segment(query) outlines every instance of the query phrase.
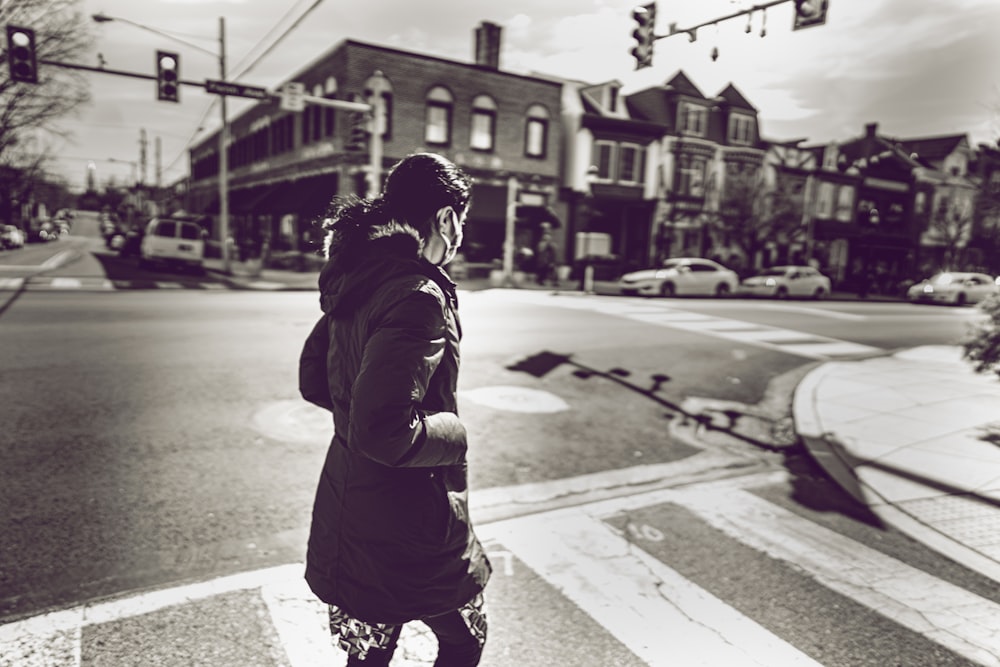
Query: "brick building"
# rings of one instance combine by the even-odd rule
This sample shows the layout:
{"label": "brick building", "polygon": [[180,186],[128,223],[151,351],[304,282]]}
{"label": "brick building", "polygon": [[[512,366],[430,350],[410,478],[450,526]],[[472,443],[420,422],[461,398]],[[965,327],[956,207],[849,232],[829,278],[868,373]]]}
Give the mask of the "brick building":
{"label": "brick building", "polygon": [[[518,243],[532,244],[542,221],[556,227],[558,245],[565,247],[564,205],[559,200],[561,82],[505,72],[499,68],[500,26],[484,22],[475,32],[475,62],[465,63],[346,39],[288,79],[304,83],[307,94],[339,100],[370,102],[375,82],[379,79],[386,116],[380,120],[383,142],[382,174],[397,160],[414,151],[439,152],[464,168],[474,179],[473,202],[468,219],[464,249],[470,262],[501,259],[509,209],[515,218]],[[246,253],[314,250],[319,239],[312,223],[321,216],[332,196],[366,193],[370,142],[362,129],[363,113],[307,104],[303,112],[282,111],[277,103],[258,103],[231,121],[228,154],[230,228],[236,244]],[[192,147],[189,207],[194,212],[218,214],[218,133]]]}

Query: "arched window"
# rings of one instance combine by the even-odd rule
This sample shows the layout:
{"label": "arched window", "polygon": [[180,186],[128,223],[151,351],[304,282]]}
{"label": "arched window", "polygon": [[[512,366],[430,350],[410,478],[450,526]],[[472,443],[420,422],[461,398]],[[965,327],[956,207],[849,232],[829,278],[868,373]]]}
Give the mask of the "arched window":
{"label": "arched window", "polygon": [[494,151],[497,110],[497,106],[494,100],[486,95],[479,95],[472,101],[472,110],[470,130],[470,147],[475,150],[488,151]]}
{"label": "arched window", "polygon": [[453,97],[449,90],[442,86],[436,86],[429,91],[426,100],[426,111],[425,140],[428,144],[443,145],[450,145],[453,108]]}
{"label": "arched window", "polygon": [[529,106],[526,116],[524,154],[529,157],[544,158],[547,152],[549,114],[547,109],[539,104]]}

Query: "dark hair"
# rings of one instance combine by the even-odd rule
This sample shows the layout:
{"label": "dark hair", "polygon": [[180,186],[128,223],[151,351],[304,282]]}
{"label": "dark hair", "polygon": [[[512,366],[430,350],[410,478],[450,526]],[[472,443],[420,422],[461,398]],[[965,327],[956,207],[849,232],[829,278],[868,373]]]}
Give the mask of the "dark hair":
{"label": "dark hair", "polygon": [[415,153],[407,156],[399,161],[390,169],[381,195],[374,198],[360,198],[354,195],[333,197],[320,223],[326,234],[324,253],[328,256],[333,237],[338,236],[344,243],[366,235],[371,227],[391,220],[405,227],[410,227],[422,241],[431,235],[435,212],[446,206],[451,206],[459,213],[465,210],[471,199],[471,179],[457,166],[442,156],[432,153]]}
{"label": "dark hair", "polygon": [[471,179],[453,163],[438,154],[430,153],[416,153],[405,157],[394,165],[387,176],[382,196],[385,213],[397,222],[411,226],[425,239],[430,233],[434,214],[443,207],[451,206],[460,214],[468,206],[471,196]]}

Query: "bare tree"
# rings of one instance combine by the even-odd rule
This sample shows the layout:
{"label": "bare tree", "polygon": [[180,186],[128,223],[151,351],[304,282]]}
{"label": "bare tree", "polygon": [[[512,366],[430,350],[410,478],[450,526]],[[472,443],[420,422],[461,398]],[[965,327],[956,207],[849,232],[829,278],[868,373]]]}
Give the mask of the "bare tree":
{"label": "bare tree", "polygon": [[931,212],[926,233],[926,240],[942,249],[942,269],[951,271],[961,267],[964,251],[971,238],[974,220],[973,193],[971,189],[952,184],[946,184],[936,190],[935,203]]}
{"label": "bare tree", "polygon": [[86,78],[77,71],[43,64],[39,61],[78,62],[91,43],[89,24],[79,10],[80,0],[18,0],[0,4],[0,23],[34,29],[39,75],[38,84],[13,82],[5,65],[0,72],[0,190],[4,210],[0,210],[0,216],[10,217],[10,206],[32,188],[32,183],[40,177],[51,155],[50,144],[45,138],[66,134],[56,127],[55,121],[72,113],[89,101],[89,87]]}
{"label": "bare tree", "polygon": [[802,204],[795,192],[794,184],[779,177],[773,185],[767,181],[761,169],[728,176],[719,200],[718,209],[708,213],[707,219],[715,237],[721,244],[736,246],[748,261],[748,268],[752,267],[759,253],[765,249],[770,242],[779,241],[786,244],[804,239],[806,231],[802,224]]}

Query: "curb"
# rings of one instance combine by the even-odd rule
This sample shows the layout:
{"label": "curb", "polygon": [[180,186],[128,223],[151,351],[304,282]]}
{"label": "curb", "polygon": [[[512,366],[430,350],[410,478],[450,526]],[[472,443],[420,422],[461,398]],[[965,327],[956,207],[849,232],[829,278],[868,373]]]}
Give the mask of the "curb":
{"label": "curb", "polygon": [[845,446],[836,442],[831,432],[825,431],[815,408],[817,389],[838,366],[848,362],[829,362],[816,368],[805,376],[793,392],[792,414],[796,431],[810,456],[833,480],[840,488],[864,505],[882,521],[918,542],[940,553],[963,566],[995,581],[1000,581],[1000,563],[955,539],[908,512],[905,508],[889,501],[856,474]]}

